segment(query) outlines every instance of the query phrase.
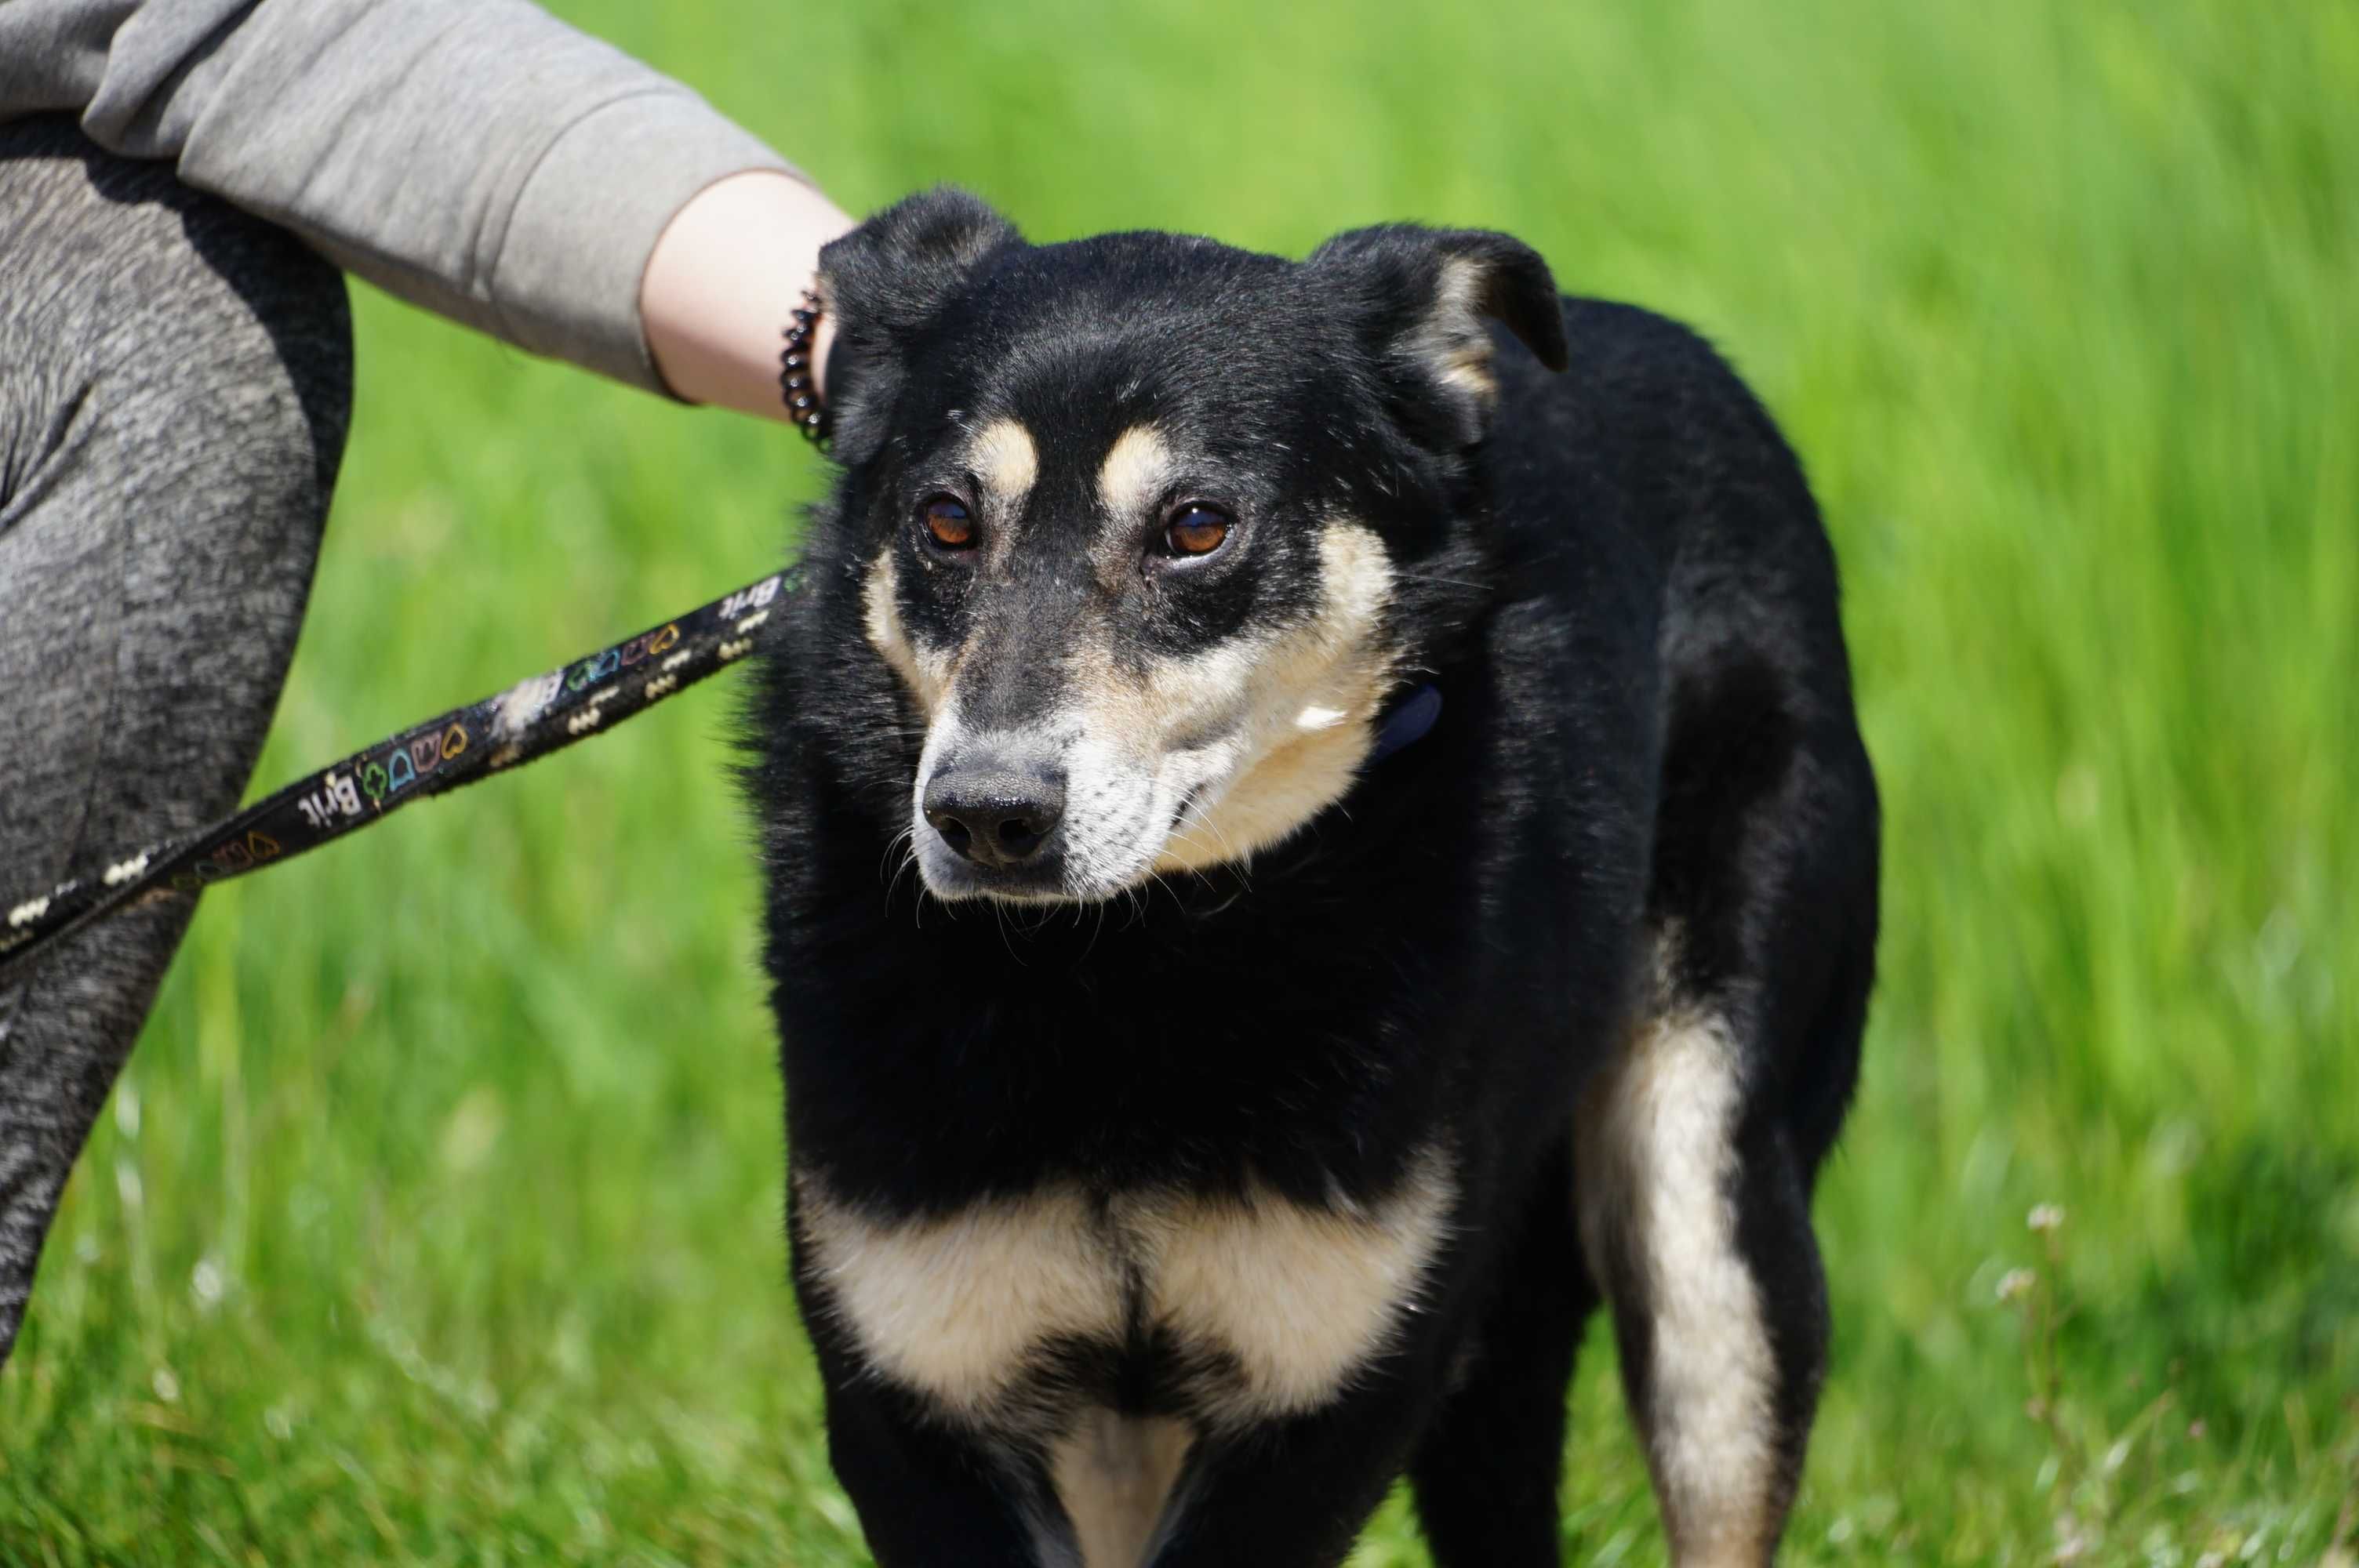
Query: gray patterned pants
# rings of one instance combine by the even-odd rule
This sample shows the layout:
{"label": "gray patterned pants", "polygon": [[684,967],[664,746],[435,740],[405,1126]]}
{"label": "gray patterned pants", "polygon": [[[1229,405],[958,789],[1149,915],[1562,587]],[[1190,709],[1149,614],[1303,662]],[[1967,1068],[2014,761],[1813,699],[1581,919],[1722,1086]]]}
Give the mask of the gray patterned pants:
{"label": "gray patterned pants", "polygon": [[[285,233],[177,183],[170,169],[103,155],[62,119],[0,124],[0,910],[124,848],[185,833],[235,806],[264,739],[299,627],[349,418],[352,338],[342,276]],[[192,906],[176,899],[117,917],[71,938],[0,1000],[0,1360],[15,1341],[49,1222],[75,1158],[133,1044]]]}

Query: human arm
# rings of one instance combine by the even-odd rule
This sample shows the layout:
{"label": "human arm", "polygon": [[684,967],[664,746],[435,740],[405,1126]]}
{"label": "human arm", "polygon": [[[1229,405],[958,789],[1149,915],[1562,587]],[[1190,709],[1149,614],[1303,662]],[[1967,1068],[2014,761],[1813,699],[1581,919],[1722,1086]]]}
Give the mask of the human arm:
{"label": "human arm", "polygon": [[[779,381],[781,330],[816,273],[818,250],[853,224],[827,197],[801,179],[758,169],[734,175],[699,191],[668,225],[657,243],[641,281],[640,306],[647,341],[665,384],[681,398],[775,418],[786,416]],[[821,314],[811,351],[811,374],[821,393],[834,320]]]}
{"label": "human arm", "polygon": [[[292,231],[341,265],[398,296],[513,342],[647,388],[765,412],[745,371],[761,337],[775,389],[777,338],[819,244],[847,222],[776,155],[688,89],[516,0],[0,0],[0,116],[67,110],[99,146],[127,157],[172,159],[181,178]],[[776,301],[784,307],[758,330],[751,323]],[[643,287],[658,320],[642,321]]]}

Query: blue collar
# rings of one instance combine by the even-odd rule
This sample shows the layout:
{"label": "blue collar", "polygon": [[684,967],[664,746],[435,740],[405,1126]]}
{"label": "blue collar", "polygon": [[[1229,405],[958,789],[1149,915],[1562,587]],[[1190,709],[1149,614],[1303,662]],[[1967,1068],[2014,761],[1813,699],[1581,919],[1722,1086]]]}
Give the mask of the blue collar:
{"label": "blue collar", "polygon": [[1423,738],[1435,726],[1443,702],[1438,687],[1429,683],[1419,687],[1386,717],[1367,759],[1368,767],[1378,763]]}

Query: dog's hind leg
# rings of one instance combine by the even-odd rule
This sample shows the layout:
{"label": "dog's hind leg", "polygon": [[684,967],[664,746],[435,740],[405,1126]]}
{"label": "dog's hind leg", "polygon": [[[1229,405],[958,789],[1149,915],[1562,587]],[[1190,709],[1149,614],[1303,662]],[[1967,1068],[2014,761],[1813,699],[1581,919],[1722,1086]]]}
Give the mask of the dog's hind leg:
{"label": "dog's hind leg", "polygon": [[1773,1119],[1745,1112],[1739,1051],[1728,1022],[1708,1014],[1669,1012],[1643,1023],[1625,1058],[1590,1088],[1581,1107],[1577,1193],[1582,1244],[1612,1302],[1627,1399],[1638,1422],[1675,1563],[1686,1568],[1759,1564],[1770,1560],[1793,1494],[1823,1364],[1828,1326],[1817,1247],[1809,1224],[1804,1181],[1783,1130]]}
{"label": "dog's hind leg", "polygon": [[1440,1568],[1552,1568],[1561,1561],[1557,1496],[1562,1468],[1567,1393],[1582,1329],[1598,1301],[1560,1197],[1571,1178],[1569,1145],[1560,1141],[1542,1164],[1462,1377],[1423,1439],[1409,1468],[1421,1525]]}
{"label": "dog's hind leg", "polygon": [[1823,1275],[1808,1209],[1810,1185],[1851,1097],[1872,964],[1876,915],[1876,809],[1873,780],[1844,702],[1802,691],[1762,661],[1725,652],[1695,660],[1681,682],[1667,741],[1648,909],[1656,949],[1623,1052],[1584,1089],[1575,1121],[1577,1207],[1584,1252],[1613,1305],[1628,1400],[1640,1425],[1675,1563],[1762,1564],[1773,1555],[1798,1481],[1825,1360],[1829,1327]]}

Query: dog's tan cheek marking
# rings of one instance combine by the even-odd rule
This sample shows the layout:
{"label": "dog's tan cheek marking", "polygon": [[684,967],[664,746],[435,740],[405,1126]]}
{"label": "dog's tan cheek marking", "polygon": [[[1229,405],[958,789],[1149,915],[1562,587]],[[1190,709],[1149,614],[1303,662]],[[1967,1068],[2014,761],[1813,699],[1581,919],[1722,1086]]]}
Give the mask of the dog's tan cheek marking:
{"label": "dog's tan cheek marking", "polygon": [[1101,1407],[1091,1407],[1056,1444],[1050,1461],[1051,1478],[1077,1541],[1082,1568],[1133,1568],[1145,1562],[1194,1437],[1182,1422],[1165,1417],[1125,1417]]}
{"label": "dog's tan cheek marking", "polygon": [[1214,1391],[1199,1408],[1214,1425],[1239,1425],[1311,1411],[1332,1400],[1367,1364],[1390,1347],[1404,1319],[1413,1312],[1445,1238],[1456,1186],[1446,1156],[1430,1150],[1394,1195],[1374,1208],[1353,1212],[1305,1209],[1267,1192],[1249,1192],[1244,1200],[1193,1203],[1171,1211],[1150,1239],[1149,1315],[1185,1339],[1201,1339],[1234,1354],[1243,1374],[1234,1386]]}
{"label": "dog's tan cheek marking", "polygon": [[[955,673],[954,656],[922,645],[909,634],[898,612],[897,557],[889,544],[877,556],[864,588],[864,628],[866,637],[909,689],[929,720],[943,708]],[[1007,521],[1019,512],[1038,477],[1037,448],[1028,431],[1017,421],[1002,418],[985,425],[969,439],[964,459],[988,494],[1000,520],[998,546],[1005,551]]]}
{"label": "dog's tan cheek marking", "polygon": [[1735,1217],[1729,1194],[1739,1101],[1735,1050],[1723,1020],[1694,1009],[1668,1004],[1639,1026],[1624,1059],[1583,1096],[1577,1125],[1581,1233],[1593,1271],[1614,1291],[1614,1312],[1641,1314],[1651,1328],[1647,1408],[1637,1412],[1676,1563],[1683,1566],[1766,1563],[1775,1530],[1774,1362],[1755,1282],[1736,1249]]}
{"label": "dog's tan cheek marking", "polygon": [[940,653],[921,647],[908,634],[897,608],[897,566],[893,547],[886,546],[872,567],[864,588],[864,630],[867,639],[911,692],[923,714],[929,719],[940,710],[952,677],[952,660]]}
{"label": "dog's tan cheek marking", "polygon": [[[1394,571],[1380,539],[1364,524],[1343,519],[1327,524],[1321,535],[1321,603],[1311,621],[1254,652],[1250,669],[1256,694],[1249,723],[1256,757],[1192,827],[1176,835],[1156,863],[1158,870],[1191,869],[1250,853],[1294,832],[1350,788],[1373,743],[1375,718],[1393,683],[1393,656],[1380,643],[1384,612],[1393,597]],[[1160,680],[1185,680],[1185,662],[1160,674]]]}
{"label": "dog's tan cheek marking", "polygon": [[828,1299],[875,1368],[900,1383],[933,1398],[951,1413],[979,1422],[987,1419],[1022,1377],[1027,1354],[1046,1338],[1067,1336],[1111,1340],[1124,1325],[1122,1277],[1079,1192],[1060,1189],[980,1204],[951,1217],[892,1224],[879,1222],[835,1197],[817,1174],[799,1171],[796,1179],[799,1231]]}
{"label": "dog's tan cheek marking", "polygon": [[1105,692],[1092,691],[1108,708],[1127,709],[1126,719],[1138,728],[1137,741],[1144,755],[1159,755],[1171,741],[1207,721],[1237,713],[1247,704],[1259,666],[1281,645],[1277,638],[1245,632],[1182,656],[1153,659],[1143,671],[1116,669],[1109,661],[1103,675]]}

